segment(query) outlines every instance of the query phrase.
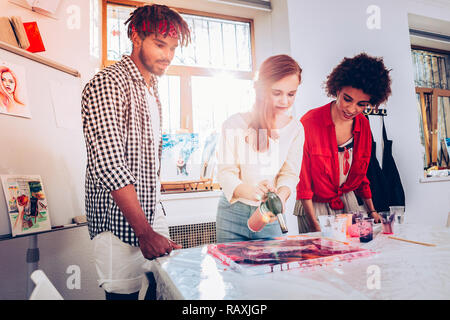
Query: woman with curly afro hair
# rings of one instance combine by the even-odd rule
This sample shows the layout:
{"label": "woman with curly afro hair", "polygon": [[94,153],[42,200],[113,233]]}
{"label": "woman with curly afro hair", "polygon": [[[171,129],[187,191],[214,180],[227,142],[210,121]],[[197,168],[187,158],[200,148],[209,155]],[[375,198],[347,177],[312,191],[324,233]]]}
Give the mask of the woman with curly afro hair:
{"label": "woman with curly afro hair", "polygon": [[327,78],[325,86],[328,96],[335,100],[321,107],[310,110],[301,119],[305,132],[305,139],[300,180],[297,186],[297,199],[294,212],[298,219],[299,233],[320,231],[320,226],[317,220],[318,215],[332,215],[360,210],[355,194],[363,199],[367,211],[377,223],[381,221],[380,217],[374,208],[370,187],[366,174],[371,154],[371,145],[372,141],[369,121],[361,114],[366,107],[376,108],[386,101],[391,93],[391,80],[382,58],[377,58],[361,53],[352,58],[344,58],[339,65],[334,68]]}

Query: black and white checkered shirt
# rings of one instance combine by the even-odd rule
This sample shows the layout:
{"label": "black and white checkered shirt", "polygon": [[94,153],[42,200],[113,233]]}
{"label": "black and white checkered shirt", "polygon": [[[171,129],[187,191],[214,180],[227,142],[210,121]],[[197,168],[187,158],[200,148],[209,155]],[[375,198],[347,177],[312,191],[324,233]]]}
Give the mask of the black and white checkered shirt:
{"label": "black and white checkered shirt", "polygon": [[[134,246],[139,246],[137,237],[111,196],[111,191],[117,190],[130,184],[134,185],[140,203],[149,223],[153,224],[156,201],[156,187],[160,172],[159,168],[155,168],[155,158],[154,141],[151,116],[146,97],[147,86],[143,77],[134,63],[129,56],[124,56],[122,60],[104,69],[95,75],[91,81],[85,86],[82,96],[82,114],[83,128],[87,151],[87,163],[85,189],[85,204],[89,230],[91,239],[101,232],[110,231],[124,242]],[[157,102],[161,124],[161,106],[158,94],[156,77],[152,75],[151,86]],[[160,131],[159,142],[159,159],[161,159],[162,144]]]}

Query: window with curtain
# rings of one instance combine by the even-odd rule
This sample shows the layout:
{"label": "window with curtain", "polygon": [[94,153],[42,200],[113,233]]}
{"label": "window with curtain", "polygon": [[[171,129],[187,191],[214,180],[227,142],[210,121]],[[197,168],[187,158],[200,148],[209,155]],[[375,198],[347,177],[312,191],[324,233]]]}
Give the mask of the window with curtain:
{"label": "window with curtain", "polygon": [[441,51],[437,52],[431,49],[421,48],[412,48],[412,55],[414,68],[416,92],[418,104],[418,112],[420,116],[420,125],[421,141],[424,148],[424,167],[428,172],[432,169],[439,170],[450,168],[450,162],[449,158],[450,148],[450,53]]}

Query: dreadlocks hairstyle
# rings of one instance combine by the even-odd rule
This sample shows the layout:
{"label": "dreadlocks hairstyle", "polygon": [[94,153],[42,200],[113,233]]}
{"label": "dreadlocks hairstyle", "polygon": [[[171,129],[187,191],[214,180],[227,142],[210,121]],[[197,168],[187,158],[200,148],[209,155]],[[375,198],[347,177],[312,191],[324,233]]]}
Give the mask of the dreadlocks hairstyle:
{"label": "dreadlocks hairstyle", "polygon": [[163,37],[167,37],[171,32],[175,32],[181,46],[187,46],[191,40],[189,27],[179,13],[172,9],[164,5],[152,4],[154,5],[147,5],[139,7],[131,13],[129,19],[124,23],[128,25],[127,34],[130,39],[133,31],[137,32],[141,39],[143,39],[151,34],[161,33]]}
{"label": "dreadlocks hairstyle", "polygon": [[370,96],[370,104],[376,108],[387,100],[391,93],[391,80],[389,74],[390,70],[386,69],[382,58],[372,57],[365,53],[361,53],[352,58],[344,58],[339,65],[335,67],[328,77],[325,86],[328,96],[332,97],[336,97],[339,90],[347,86],[362,90],[366,94]]}

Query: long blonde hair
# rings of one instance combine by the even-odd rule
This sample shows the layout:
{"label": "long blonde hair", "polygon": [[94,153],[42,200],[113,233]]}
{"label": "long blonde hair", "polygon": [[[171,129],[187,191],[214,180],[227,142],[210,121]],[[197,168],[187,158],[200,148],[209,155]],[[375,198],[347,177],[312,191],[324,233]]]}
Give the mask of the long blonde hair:
{"label": "long blonde hair", "polygon": [[290,56],[282,54],[283,55],[278,55],[272,56],[265,60],[260,67],[257,78],[254,82],[256,100],[251,113],[251,119],[249,127],[255,133],[255,137],[251,140],[247,135],[246,140],[247,143],[251,143],[255,149],[260,152],[263,152],[269,148],[269,137],[273,137],[273,129],[275,126],[275,122],[274,111],[267,98],[268,94],[272,85],[276,82],[286,77],[294,74],[298,75],[299,83],[301,82],[301,74],[302,70],[298,63],[292,58]]}

